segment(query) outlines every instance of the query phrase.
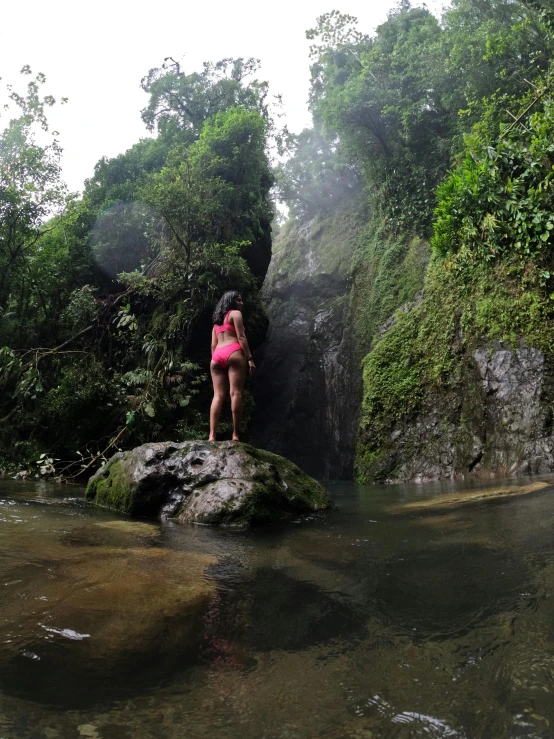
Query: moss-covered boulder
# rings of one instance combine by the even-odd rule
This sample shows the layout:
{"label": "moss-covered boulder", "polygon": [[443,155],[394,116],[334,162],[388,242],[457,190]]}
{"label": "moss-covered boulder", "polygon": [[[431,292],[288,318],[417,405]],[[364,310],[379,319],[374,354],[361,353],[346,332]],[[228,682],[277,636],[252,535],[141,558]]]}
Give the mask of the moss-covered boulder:
{"label": "moss-covered boulder", "polygon": [[280,520],[334,507],[329,493],[316,481],[291,462],[277,455],[237,442],[218,442],[189,441],[180,443],[165,442],[147,444],[116,455],[89,480],[85,496],[96,504],[139,516],[156,516],[161,513],[183,521],[240,526]]}

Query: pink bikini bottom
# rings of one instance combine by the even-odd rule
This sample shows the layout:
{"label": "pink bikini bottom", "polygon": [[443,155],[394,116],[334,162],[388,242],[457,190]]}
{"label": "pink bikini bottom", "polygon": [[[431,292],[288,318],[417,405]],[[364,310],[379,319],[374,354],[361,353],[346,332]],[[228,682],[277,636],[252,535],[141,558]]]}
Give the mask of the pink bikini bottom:
{"label": "pink bikini bottom", "polygon": [[217,347],[212,356],[212,360],[223,368],[227,368],[228,364],[229,356],[236,351],[243,350],[239,342],[235,342],[230,344],[219,347]]}

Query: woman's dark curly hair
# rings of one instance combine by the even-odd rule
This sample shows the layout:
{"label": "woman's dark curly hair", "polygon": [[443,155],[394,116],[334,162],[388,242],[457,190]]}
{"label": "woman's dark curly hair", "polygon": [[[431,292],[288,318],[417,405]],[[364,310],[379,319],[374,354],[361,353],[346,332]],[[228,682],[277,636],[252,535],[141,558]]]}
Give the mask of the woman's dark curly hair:
{"label": "woman's dark curly hair", "polygon": [[230,310],[236,309],[236,302],[241,293],[235,290],[231,290],[224,293],[223,295],[215,307],[212,318],[215,325],[223,325],[225,317]]}

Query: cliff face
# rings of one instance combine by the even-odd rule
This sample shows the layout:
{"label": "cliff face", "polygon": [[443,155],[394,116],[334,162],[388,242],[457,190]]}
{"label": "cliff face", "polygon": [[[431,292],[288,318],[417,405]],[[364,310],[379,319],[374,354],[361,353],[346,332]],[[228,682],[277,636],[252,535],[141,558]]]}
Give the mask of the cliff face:
{"label": "cliff face", "polygon": [[263,290],[270,325],[266,340],[257,354],[258,370],[253,388],[256,410],[251,433],[254,444],[287,457],[318,478],[351,478],[353,471],[354,451],[361,394],[361,375],[354,345],[350,299],[352,257],[364,219],[354,208],[329,217],[317,217],[304,224],[289,223],[277,239]]}
{"label": "cliff face", "polygon": [[554,333],[550,316],[550,300],[541,281],[540,267],[529,263],[506,266],[506,261],[471,266],[470,280],[467,271],[460,273],[438,257],[427,268],[424,290],[380,328],[372,348],[363,361],[363,392],[356,460],[356,476],[362,481],[425,480],[473,476],[503,476],[554,471],[554,364],[552,351]]}
{"label": "cliff face", "polygon": [[[532,330],[519,315],[522,309],[537,313],[530,288],[502,281],[502,272],[487,274],[471,290],[437,267],[421,292],[429,254],[428,244],[417,238],[398,240],[386,237],[369,222],[363,208],[353,207],[303,223],[289,222],[276,240],[263,294],[270,325],[265,342],[256,354],[258,371],[253,387],[256,409],[252,430],[253,444],[293,460],[309,474],[322,479],[348,479],[355,475],[360,481],[426,480],[459,477],[542,473],[554,471],[554,370],[548,354],[540,348],[541,323]],[[500,335],[513,326],[510,341],[486,338],[495,332]],[[518,332],[517,319],[528,329]]]}
{"label": "cliff face", "polygon": [[[424,481],[444,478],[538,474],[554,471],[554,444],[552,406],[553,375],[542,352],[520,341],[516,347],[494,341],[484,344],[464,360],[464,367],[458,385],[447,392],[428,395],[419,413],[396,420],[380,443],[370,470],[370,479]],[[360,466],[366,475],[369,469],[362,463],[364,442],[360,442]]]}
{"label": "cliff face", "polygon": [[515,474],[538,474],[554,471],[554,437],[552,433],[552,391],[553,377],[544,353],[521,342],[516,349],[496,342],[487,347],[477,350],[474,354],[478,377],[476,383],[482,397],[481,412],[481,423],[483,442],[483,465],[490,470],[502,473],[509,472]]}
{"label": "cliff face", "polygon": [[362,359],[370,349],[376,329],[401,305],[414,297],[421,287],[429,251],[427,244],[418,238],[390,239],[369,220],[364,197],[352,197],[351,202],[337,207],[334,213],[321,214],[307,222],[290,221],[275,240],[271,263],[263,286],[263,297],[270,324],[265,342],[256,353],[258,370],[253,387],[256,408],[251,435],[254,444],[290,458],[310,474],[321,479],[349,479],[353,477],[356,446],[362,401]]}

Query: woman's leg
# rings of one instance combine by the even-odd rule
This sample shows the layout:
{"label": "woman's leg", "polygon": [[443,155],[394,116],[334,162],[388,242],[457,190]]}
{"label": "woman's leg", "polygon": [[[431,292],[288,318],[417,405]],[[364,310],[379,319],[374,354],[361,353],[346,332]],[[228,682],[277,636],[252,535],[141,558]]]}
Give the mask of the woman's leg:
{"label": "woman's leg", "polygon": [[246,373],[246,363],[244,355],[242,351],[236,351],[229,357],[228,374],[230,387],[231,405],[233,421],[233,434],[232,439],[238,442],[239,438],[240,424],[242,418],[243,404],[242,396]]}
{"label": "woman's leg", "polygon": [[210,369],[213,383],[214,393],[210,411],[210,426],[209,441],[216,441],[216,432],[219,419],[222,408],[227,392],[228,381],[227,370],[211,360]]}

